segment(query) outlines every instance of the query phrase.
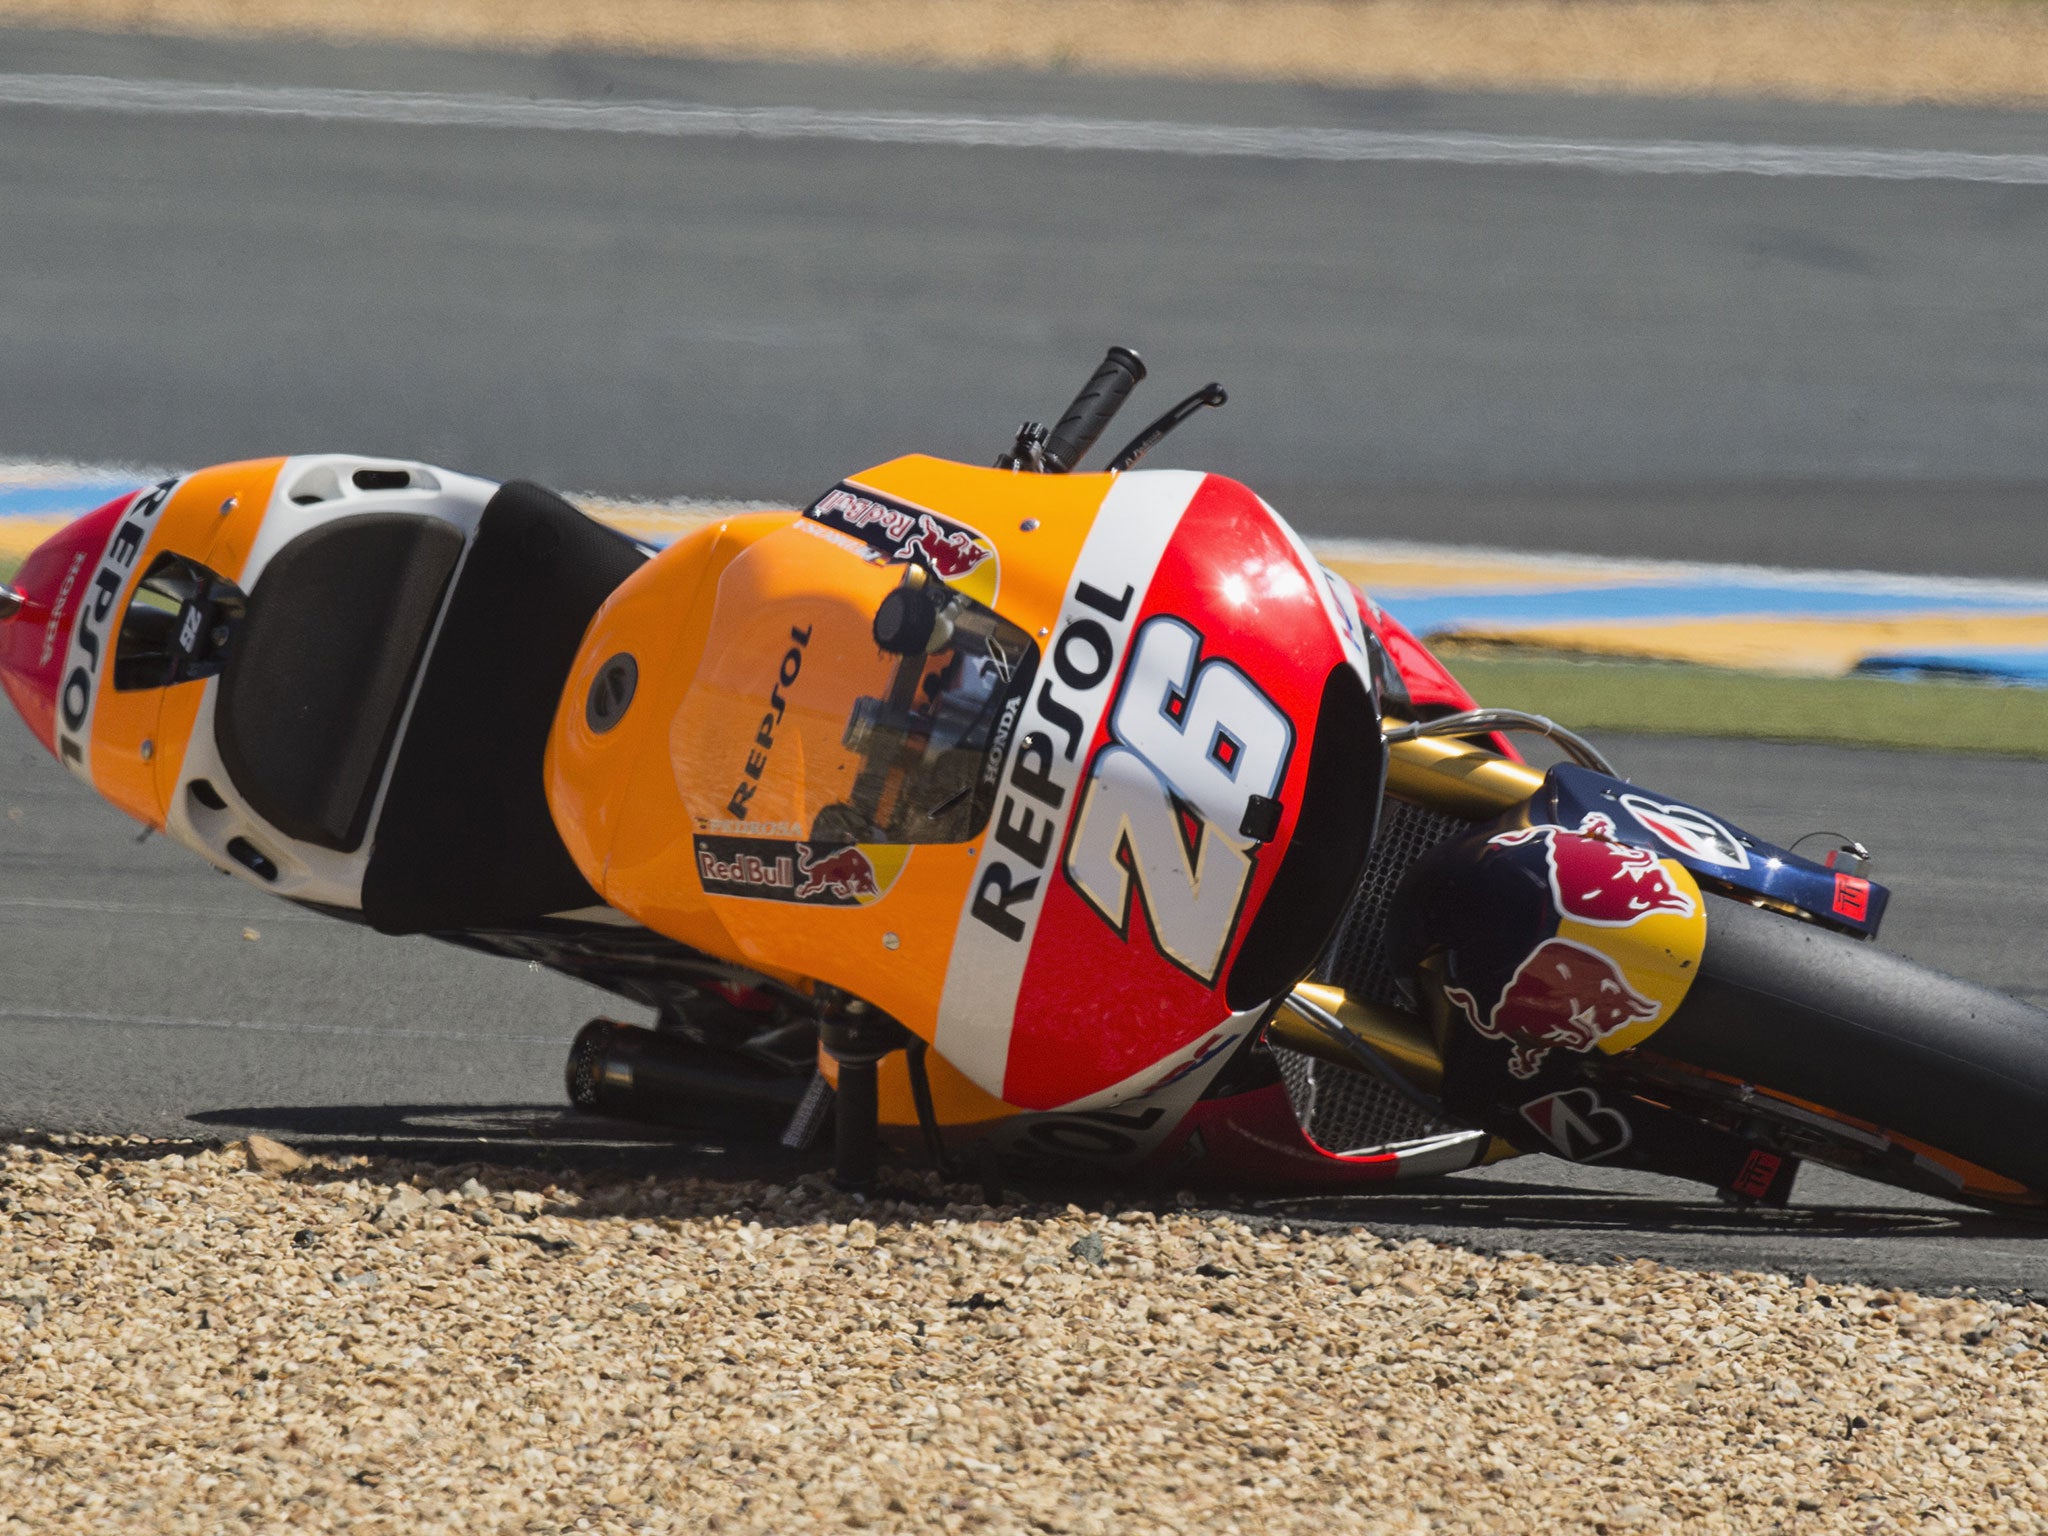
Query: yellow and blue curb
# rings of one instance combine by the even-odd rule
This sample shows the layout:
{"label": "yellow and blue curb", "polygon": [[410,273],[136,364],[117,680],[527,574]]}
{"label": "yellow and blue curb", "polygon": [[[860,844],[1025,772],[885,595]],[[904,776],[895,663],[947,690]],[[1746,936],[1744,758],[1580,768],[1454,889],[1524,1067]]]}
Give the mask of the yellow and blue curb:
{"label": "yellow and blue curb", "polygon": [[1331,541],[1318,546],[1322,559],[1360,585],[1421,638],[1483,641],[1599,657],[1664,660],[1789,674],[1964,678],[2048,687],[2048,584],[1668,562],[1643,562],[1453,549],[1408,544]]}
{"label": "yellow and blue curb", "polygon": [[146,470],[64,464],[0,463],[0,560],[12,566],[75,517],[140,486],[152,483],[162,476]]}

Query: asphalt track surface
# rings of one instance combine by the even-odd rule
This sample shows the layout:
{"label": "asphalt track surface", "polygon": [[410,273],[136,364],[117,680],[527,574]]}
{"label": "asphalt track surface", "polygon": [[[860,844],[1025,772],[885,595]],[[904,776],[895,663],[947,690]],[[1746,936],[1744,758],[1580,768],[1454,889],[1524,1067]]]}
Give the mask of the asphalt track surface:
{"label": "asphalt track surface", "polygon": [[[2048,241],[2048,114],[1603,100],[903,72],[0,32],[0,454],[181,465],[324,447],[397,454],[602,493],[806,497],[848,470],[913,448],[984,460],[1023,417],[1055,413],[1109,339],[1143,348],[1157,377],[1134,416],[1215,375],[1234,393],[1161,455],[1239,475],[1314,533],[1820,566],[2048,577],[2048,282],[2038,256]],[[379,111],[277,116],[247,93],[380,92]],[[128,111],[62,80],[113,76],[159,105]],[[669,128],[574,132],[546,120],[605,110]],[[830,116],[833,132],[738,130],[763,114]],[[245,92],[235,111],[190,111],[202,86]]]}
{"label": "asphalt track surface", "polygon": [[[511,961],[486,959],[424,939],[392,940],[290,907],[212,871],[161,837],[138,843],[135,828],[57,767],[10,714],[0,729],[0,1127],[229,1138],[256,1129],[309,1147],[390,1150],[444,1160],[569,1161],[675,1175],[736,1170],[745,1154],[565,1112],[560,1071],[573,1030],[595,1013],[640,1017],[605,995]],[[1826,828],[1870,843],[1894,892],[1884,943],[1926,962],[2048,1005],[2048,887],[2039,874],[2048,839],[2047,772],[2037,763],[1731,742],[1619,737],[1602,743],[1636,781],[1717,809],[1753,832],[1782,840]],[[1972,1212],[1806,1168],[1785,1212],[1734,1212],[1694,1185],[1531,1158],[1480,1173],[1339,1201],[1238,1204],[1254,1218],[1367,1223],[1381,1232],[1586,1259],[1653,1257],[1691,1266],[1777,1270],[1916,1287],[2048,1290],[2048,1228]]]}

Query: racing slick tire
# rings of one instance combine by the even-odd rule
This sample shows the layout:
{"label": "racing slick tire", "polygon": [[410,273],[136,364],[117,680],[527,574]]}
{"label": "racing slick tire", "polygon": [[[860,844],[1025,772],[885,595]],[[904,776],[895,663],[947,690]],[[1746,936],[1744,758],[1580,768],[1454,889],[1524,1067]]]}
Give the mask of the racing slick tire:
{"label": "racing slick tire", "polygon": [[2048,1013],[1824,928],[1715,895],[1706,895],[1708,933],[1699,976],[1675,1016],[1642,1047],[1648,1052],[1909,1139],[2035,1192],[2011,1197],[2029,1204],[2048,1188]]}

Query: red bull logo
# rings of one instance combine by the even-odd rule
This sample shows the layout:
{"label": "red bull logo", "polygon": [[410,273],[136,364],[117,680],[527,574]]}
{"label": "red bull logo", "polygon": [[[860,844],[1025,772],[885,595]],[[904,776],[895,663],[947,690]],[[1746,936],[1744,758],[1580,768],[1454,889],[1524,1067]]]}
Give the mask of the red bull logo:
{"label": "red bull logo", "polygon": [[1481,1035],[1511,1043],[1510,1072],[1519,1079],[1533,1076],[1551,1049],[1589,1052],[1603,1038],[1635,1022],[1656,1018],[1662,1006],[1635,991],[1619,968],[1604,954],[1569,940],[1552,937],[1525,958],[1491,1010],[1483,1016],[1474,995],[1458,987],[1445,987],[1445,994]]}
{"label": "red bull logo", "polygon": [[817,500],[804,516],[858,540],[871,552],[869,558],[887,563],[920,562],[943,581],[956,581],[971,575],[995,558],[994,546],[971,528],[943,516],[852,484],[842,484]]}
{"label": "red bull logo", "polygon": [[856,900],[862,897],[875,897],[881,895],[871,860],[857,847],[848,846],[834,850],[821,857],[814,857],[811,845],[800,842],[795,844],[801,881],[794,892],[795,900],[802,901],[827,894],[840,900]]}
{"label": "red bull logo", "polygon": [[1693,896],[1678,886],[1653,852],[1616,841],[1614,822],[1598,813],[1587,814],[1576,832],[1557,825],[1542,825],[1498,835],[1489,840],[1491,846],[1512,847],[1543,844],[1553,899],[1560,914],[1597,926],[1626,927],[1657,911],[1689,917],[1697,910]]}
{"label": "red bull logo", "polygon": [[920,514],[918,534],[909,545],[910,553],[924,562],[934,574],[945,580],[954,580],[969,574],[986,559],[990,551],[975,542],[965,530],[944,528],[929,514]]}

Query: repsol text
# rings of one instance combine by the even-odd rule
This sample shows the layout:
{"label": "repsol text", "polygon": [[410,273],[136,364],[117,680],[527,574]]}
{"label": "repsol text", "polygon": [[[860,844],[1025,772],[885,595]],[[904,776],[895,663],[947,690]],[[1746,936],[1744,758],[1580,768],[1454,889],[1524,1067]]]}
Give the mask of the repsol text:
{"label": "repsol text", "polygon": [[177,482],[168,480],[136,496],[121,516],[88,587],[80,599],[59,693],[57,716],[58,756],[73,772],[90,780],[90,726],[96,692],[105,667],[114,610],[157,516]]}
{"label": "repsol text", "polygon": [[728,802],[727,811],[735,821],[746,821],[748,804],[757,792],[787,706],[786,692],[800,675],[814,626],[799,629],[792,626],[789,632],[791,643],[779,663],[775,682],[771,686],[767,706],[743,767],[743,775]]}
{"label": "repsol text", "polygon": [[[1065,624],[1049,647],[1051,668],[1042,675],[1009,767],[970,907],[973,918],[1014,944],[1026,937],[1025,914],[1034,904],[1058,839],[1069,794],[1077,780],[1088,717],[1083,714],[1084,697],[1098,694],[1112,678],[1118,658],[1118,640],[1101,620],[1084,613]],[[1122,626],[1135,594],[1130,585],[1116,598],[1082,580],[1073,591],[1073,603]]]}

